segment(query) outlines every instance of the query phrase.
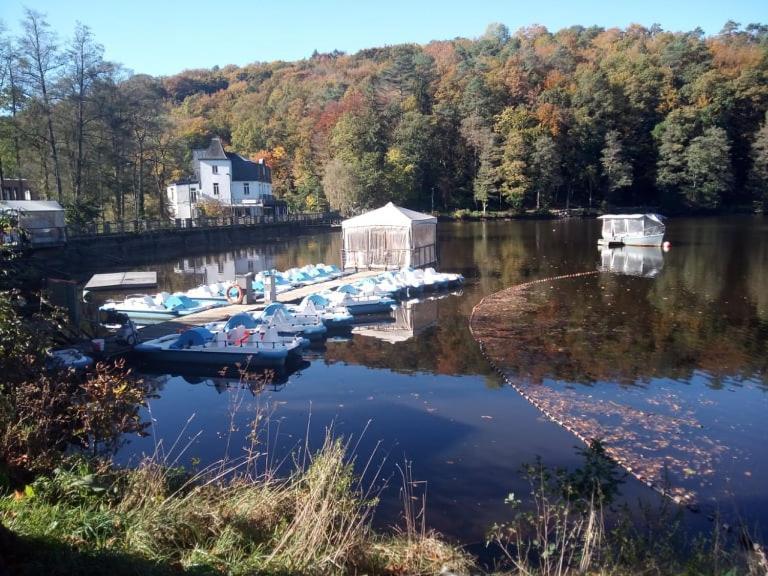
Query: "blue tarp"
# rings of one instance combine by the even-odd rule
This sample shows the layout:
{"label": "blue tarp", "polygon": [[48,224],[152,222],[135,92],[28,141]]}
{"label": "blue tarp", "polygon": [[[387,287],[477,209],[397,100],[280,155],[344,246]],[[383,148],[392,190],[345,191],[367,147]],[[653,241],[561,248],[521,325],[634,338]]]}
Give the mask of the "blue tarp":
{"label": "blue tarp", "polygon": [[200,305],[195,301],[184,295],[174,295],[169,297],[168,297],[164,303],[165,307],[170,310],[184,310],[194,308]]}
{"label": "blue tarp", "polygon": [[312,294],[306,297],[307,300],[312,302],[316,307],[324,308],[328,306],[330,302],[326,298],[319,294]]}
{"label": "blue tarp", "polygon": [[225,330],[230,330],[239,326],[243,326],[247,329],[252,329],[256,327],[258,323],[252,316],[246,312],[241,312],[234,315],[229,319],[225,325]]}
{"label": "blue tarp", "polygon": [[179,335],[176,341],[171,344],[168,348],[175,349],[180,349],[187,348],[191,346],[199,346],[213,339],[213,333],[202,327],[195,327]]}
{"label": "blue tarp", "polygon": [[267,317],[272,315],[279,310],[285,310],[285,305],[281,303],[273,303],[264,308],[262,315],[263,317]]}
{"label": "blue tarp", "polygon": [[338,292],[350,294],[354,295],[359,293],[359,290],[351,285],[347,284],[348,285],[343,285],[338,287],[336,290]]}

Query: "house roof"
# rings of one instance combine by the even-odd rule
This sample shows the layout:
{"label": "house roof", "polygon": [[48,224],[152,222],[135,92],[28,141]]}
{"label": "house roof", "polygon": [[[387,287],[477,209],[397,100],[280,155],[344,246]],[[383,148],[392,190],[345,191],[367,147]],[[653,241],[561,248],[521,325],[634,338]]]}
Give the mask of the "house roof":
{"label": "house roof", "polygon": [[227,156],[223,148],[220,138],[214,137],[207,148],[193,150],[193,161],[206,160],[226,160]]}
{"label": "house roof", "polygon": [[244,158],[238,154],[227,152],[225,157],[230,160],[232,164],[232,181],[256,181],[271,182],[271,176],[269,168],[264,164],[251,161]]}
{"label": "house roof", "polygon": [[229,160],[232,165],[232,181],[252,181],[271,182],[271,169],[265,164],[251,161],[237,154],[224,151],[220,138],[214,137],[206,149],[192,149],[192,158],[193,170],[198,181],[200,177],[199,162],[203,160]]}
{"label": "house roof", "polygon": [[342,222],[342,227],[388,226],[409,226],[415,224],[436,224],[438,219],[433,216],[397,206],[390,202],[384,206],[357,216],[353,217]]}
{"label": "house roof", "polygon": [[64,208],[56,201],[24,200],[4,200],[0,202],[0,211],[5,210],[15,210],[23,212],[63,212]]}

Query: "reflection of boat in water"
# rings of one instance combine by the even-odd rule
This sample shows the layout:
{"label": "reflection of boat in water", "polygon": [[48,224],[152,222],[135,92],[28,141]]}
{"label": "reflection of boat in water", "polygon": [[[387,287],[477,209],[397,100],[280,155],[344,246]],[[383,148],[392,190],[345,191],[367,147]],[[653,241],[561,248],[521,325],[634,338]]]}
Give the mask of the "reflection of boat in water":
{"label": "reflection of boat in water", "polygon": [[598,269],[601,271],[627,275],[651,278],[657,276],[663,268],[664,262],[662,250],[657,246],[626,246],[609,248],[604,245],[601,249],[601,263]]}
{"label": "reflection of boat in water", "polygon": [[666,227],[662,222],[663,216],[656,214],[607,214],[598,217],[602,220],[602,237],[597,243],[611,245],[652,246],[661,246]]}
{"label": "reflection of boat in water", "polygon": [[146,367],[141,371],[143,376],[149,377],[158,390],[162,390],[171,380],[178,380],[182,383],[194,385],[203,384],[216,389],[220,393],[228,389],[246,389],[255,394],[266,390],[275,392],[283,389],[290,377],[310,367],[311,363],[303,359],[297,358],[287,362],[285,366],[278,369],[267,369],[239,370],[233,367],[217,369],[200,366],[181,367],[177,365],[167,365],[167,372],[162,364],[156,363]]}

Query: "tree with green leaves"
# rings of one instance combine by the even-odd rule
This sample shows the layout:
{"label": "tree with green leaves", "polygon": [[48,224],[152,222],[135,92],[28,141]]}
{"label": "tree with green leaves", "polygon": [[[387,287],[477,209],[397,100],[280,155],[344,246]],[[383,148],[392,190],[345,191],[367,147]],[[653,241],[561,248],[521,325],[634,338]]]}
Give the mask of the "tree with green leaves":
{"label": "tree with green leaves", "polygon": [[474,197],[475,201],[481,205],[484,216],[485,216],[488,205],[492,198],[496,196],[499,190],[498,183],[498,169],[496,165],[496,155],[490,146],[481,152],[480,159],[480,167],[474,180],[473,189]]}
{"label": "tree with green leaves", "polygon": [[768,111],[766,117],[755,137],[752,143],[751,152],[751,158],[752,164],[749,175],[749,184],[757,203],[762,211],[768,210]]}
{"label": "tree with green leaves", "polygon": [[533,171],[533,187],[535,192],[536,202],[535,206],[537,210],[549,208],[552,200],[563,181],[561,166],[561,154],[555,141],[551,135],[545,133],[538,136],[534,141],[531,159]]}
{"label": "tree with green leaves", "polygon": [[522,209],[525,203],[529,201],[533,189],[532,172],[532,160],[533,144],[536,134],[536,121],[524,106],[507,107],[498,117],[495,128],[502,138],[501,158],[499,165],[500,192],[506,203],[516,210]]}
{"label": "tree with green leaves", "polygon": [[349,215],[354,213],[361,207],[362,195],[362,185],[354,165],[351,164],[342,157],[336,156],[326,166],[323,178],[323,187],[331,208],[338,211],[343,215]]}
{"label": "tree with green leaves", "polygon": [[726,131],[719,127],[709,127],[700,135],[692,139],[685,154],[686,170],[686,183],[684,187],[685,196],[690,204],[695,207],[708,208],[717,208],[720,204],[722,195],[729,191],[733,181],[730,163],[730,146]]}
{"label": "tree with green leaves", "polygon": [[657,173],[656,180],[658,186],[663,193],[662,197],[666,204],[674,205],[680,201],[686,184],[686,150],[695,126],[690,114],[680,110],[671,112],[666,119],[653,130],[657,141],[658,149]]}
{"label": "tree with green leaves", "polygon": [[605,142],[601,155],[601,164],[608,191],[612,193],[631,187],[633,180],[631,163],[626,158],[624,150],[624,145],[617,130],[610,130],[606,133]]}
{"label": "tree with green leaves", "polygon": [[516,131],[507,135],[503,148],[501,162],[499,168],[499,174],[501,182],[501,193],[506,203],[516,210],[520,210],[523,206],[532,189],[532,180],[530,176],[530,158],[531,152],[530,145],[525,135],[521,132]]}

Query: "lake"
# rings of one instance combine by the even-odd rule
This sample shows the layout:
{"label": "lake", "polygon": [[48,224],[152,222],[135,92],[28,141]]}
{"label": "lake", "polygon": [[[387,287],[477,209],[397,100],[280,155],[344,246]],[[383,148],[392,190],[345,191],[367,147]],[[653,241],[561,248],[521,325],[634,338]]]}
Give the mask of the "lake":
{"label": "lake", "polygon": [[[547,465],[577,467],[579,438],[550,419],[506,382],[515,383],[553,416],[608,436],[629,462],[642,464],[658,475],[669,469],[672,480],[694,495],[697,509],[719,511],[764,524],[768,519],[768,463],[763,458],[768,432],[768,225],[768,218],[738,217],[671,219],[666,228],[672,251],[637,255],[601,254],[596,245],[600,223],[581,219],[439,224],[440,270],[463,273],[467,281],[460,292],[406,305],[394,323],[360,327],[348,338],[333,339],[309,351],[300,369],[258,391],[243,388],[234,380],[196,373],[148,375],[158,387],[147,414],[155,422],[151,437],[128,440],[117,457],[129,463],[161,446],[169,461],[211,463],[228,455],[237,457],[248,443],[249,425],[259,409],[270,414],[261,446],[278,463],[308,439],[310,446],[320,446],[326,427],[352,438],[361,465],[371,456],[390,486],[384,490],[376,522],[383,526],[398,521],[400,481],[396,466],[410,461],[414,479],[426,482],[427,524],[466,543],[481,543],[490,524],[504,520],[504,499],[509,493],[528,494],[518,470],[540,456]],[[341,236],[337,231],[154,265],[162,289],[173,291],[267,267],[282,269],[317,262],[338,263]],[[473,308],[484,296],[530,280],[589,271],[604,271],[578,279],[542,283],[525,295],[528,307],[510,318],[498,317],[499,326],[511,325],[518,336],[502,346],[504,379],[489,366],[467,326]],[[644,484],[630,478],[622,488],[626,499],[655,496]]]}

